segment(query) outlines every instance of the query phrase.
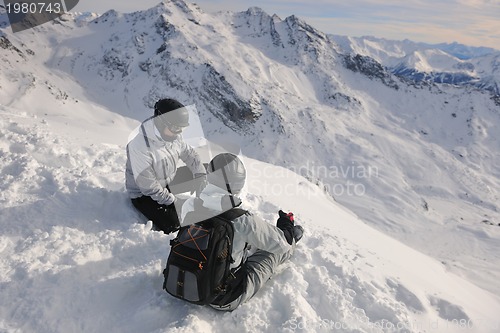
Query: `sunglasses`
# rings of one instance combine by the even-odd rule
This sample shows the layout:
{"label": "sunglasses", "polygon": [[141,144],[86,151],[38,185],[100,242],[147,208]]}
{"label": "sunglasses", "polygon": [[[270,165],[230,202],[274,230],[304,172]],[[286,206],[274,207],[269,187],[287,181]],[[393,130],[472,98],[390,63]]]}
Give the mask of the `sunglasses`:
{"label": "sunglasses", "polygon": [[167,122],[166,124],[168,129],[172,132],[172,133],[177,134],[181,133],[183,131],[184,127],[179,126],[171,124]]}
{"label": "sunglasses", "polygon": [[163,126],[169,129],[172,133],[177,134],[181,133],[185,127],[180,126],[173,124],[162,117],[161,116],[157,116],[157,117]]}

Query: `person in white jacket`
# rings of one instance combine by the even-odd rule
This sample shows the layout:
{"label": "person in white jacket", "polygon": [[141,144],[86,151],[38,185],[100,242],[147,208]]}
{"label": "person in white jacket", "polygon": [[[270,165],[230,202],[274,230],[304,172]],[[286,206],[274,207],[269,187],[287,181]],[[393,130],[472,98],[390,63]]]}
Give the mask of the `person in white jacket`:
{"label": "person in white jacket", "polygon": [[[183,141],[181,134],[182,130],[189,125],[189,113],[184,105],[173,99],[161,99],[155,104],[154,116],[143,121],[136,134],[127,145],[126,182],[126,189],[135,208],[152,221],[155,226],[166,233],[173,232],[179,228],[179,220],[176,208],[176,194],[194,190],[200,190],[206,183],[206,170],[195,150]],[[187,166],[178,167],[180,159]]]}
{"label": "person in white jacket", "polygon": [[[279,218],[276,226],[270,224],[249,212],[233,220],[234,231],[233,246],[231,256],[234,261],[231,267],[234,277],[228,288],[228,292],[211,304],[214,309],[232,311],[241,304],[252,298],[257,292],[272,276],[278,267],[291,257],[296,243],[303,236],[303,227],[294,224],[293,214],[279,211]],[[208,183],[197,198],[188,199],[182,206],[181,221],[182,226],[202,221],[232,209],[241,205],[241,201],[237,196],[244,186],[246,177],[246,170],[242,162],[236,155],[229,153],[224,153],[216,156],[209,164],[207,177]],[[248,256],[251,251],[255,252]]]}

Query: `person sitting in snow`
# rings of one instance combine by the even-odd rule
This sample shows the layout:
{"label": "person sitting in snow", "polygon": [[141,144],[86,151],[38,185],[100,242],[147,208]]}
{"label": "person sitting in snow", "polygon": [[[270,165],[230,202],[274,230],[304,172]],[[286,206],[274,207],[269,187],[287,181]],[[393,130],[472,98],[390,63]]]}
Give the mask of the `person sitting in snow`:
{"label": "person sitting in snow", "polygon": [[[231,311],[254,296],[257,292],[272,276],[276,271],[277,267],[290,258],[293,252],[296,242],[300,240],[303,234],[303,227],[294,224],[293,213],[284,213],[280,209],[276,227],[248,212],[232,221],[234,228],[233,248],[231,254],[233,261],[231,268],[234,279],[230,282],[226,293],[215,300],[211,305],[214,309]],[[237,207],[243,202],[237,197],[244,186],[246,178],[246,170],[243,163],[236,155],[229,153],[223,153],[218,155],[209,163],[207,177],[208,183],[197,197],[188,199],[183,205],[181,215],[182,226],[202,221]],[[254,253],[248,256],[250,248],[257,249]]]}
{"label": "person sitting in snow", "polygon": [[[153,222],[154,226],[168,234],[179,228],[179,221],[175,206],[176,198],[175,194],[201,189],[206,183],[206,170],[195,150],[184,142],[180,134],[189,124],[189,113],[184,105],[173,99],[159,99],[154,107],[154,116],[143,121],[137,134],[127,145],[126,182],[126,189],[131,199],[133,206]],[[183,161],[187,165],[178,169],[179,160]]]}

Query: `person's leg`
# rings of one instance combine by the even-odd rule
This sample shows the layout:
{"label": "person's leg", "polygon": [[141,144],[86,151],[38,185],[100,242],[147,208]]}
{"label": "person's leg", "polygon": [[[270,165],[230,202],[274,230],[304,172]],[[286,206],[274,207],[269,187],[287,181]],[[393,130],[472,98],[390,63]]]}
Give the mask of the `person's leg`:
{"label": "person's leg", "polygon": [[249,257],[246,262],[247,276],[246,285],[246,289],[240,300],[240,305],[253,297],[271,277],[275,274],[278,267],[285,262],[292,256],[293,250],[291,250],[280,255],[278,255],[262,250],[257,250],[254,254]]}
{"label": "person's leg", "polygon": [[[260,289],[275,273],[277,268],[291,257],[293,250],[291,250],[283,254],[278,255],[262,250],[258,250],[248,258],[245,264],[244,274],[246,275],[244,283],[244,290],[242,290],[241,295],[230,295],[231,301],[224,305],[220,305],[212,304],[211,306],[215,309],[223,311],[232,311],[238,307],[238,306],[252,298]],[[235,291],[239,291],[238,287]]]}
{"label": "person's leg", "polygon": [[179,219],[176,211],[174,205],[167,206],[160,204],[148,196],[143,196],[132,200],[134,207],[138,210],[147,218],[152,221],[155,226],[159,229],[163,231],[167,234],[176,230],[179,228]]}

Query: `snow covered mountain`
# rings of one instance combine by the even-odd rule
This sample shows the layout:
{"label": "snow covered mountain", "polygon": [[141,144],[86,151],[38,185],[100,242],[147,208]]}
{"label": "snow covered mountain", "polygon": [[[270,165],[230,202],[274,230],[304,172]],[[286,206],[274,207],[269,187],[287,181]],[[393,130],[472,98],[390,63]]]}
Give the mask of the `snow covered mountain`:
{"label": "snow covered mountain", "polygon": [[429,48],[434,48],[439,49],[456,57],[460,59],[465,60],[479,57],[499,52],[499,50],[487,47],[473,47],[465,45],[455,42],[451,43],[430,44],[424,43],[417,43],[423,46]]}
{"label": "snow covered mountain", "polygon": [[[455,332],[458,324],[470,325],[475,332],[497,332],[500,286],[499,142],[496,134],[500,121],[499,106],[488,92],[467,86],[419,84],[400,79],[387,69],[387,49],[380,48],[380,55],[347,50],[344,44],[293,16],[283,19],[254,7],[244,12],[207,14],[195,5],[173,0],[144,11],[127,14],[110,11],[102,15],[72,14],[32,30],[13,34],[6,28],[0,29],[0,159],[1,177],[1,272],[0,331],[83,331],[214,331],[220,321],[230,330],[244,326],[249,331],[291,331],[299,324],[307,331],[316,332],[323,319],[346,324],[345,331],[382,332],[381,323],[414,323],[409,332],[431,331],[437,321],[440,332]],[[222,144],[238,144],[246,157],[252,179],[245,197],[249,207],[271,222],[278,207],[294,211],[306,226],[306,236],[293,261],[257,301],[230,315],[216,315],[208,309],[193,308],[168,298],[158,287],[170,237],[154,232],[139,222],[123,191],[124,146],[132,129],[149,115],[157,97],[173,96],[187,104],[196,104],[207,139]],[[417,52],[409,62],[420,68],[450,68],[448,55],[436,51]],[[393,46],[394,58],[409,55]],[[485,64],[484,73],[496,76]]]}
{"label": "snow covered mountain", "polygon": [[494,49],[481,47],[469,47],[457,43],[447,44],[434,44],[416,43],[408,40],[400,41],[394,41],[372,37],[350,37],[333,35],[329,36],[340,45],[345,52],[356,53],[374,58],[396,75],[417,83],[426,82],[444,83],[458,85],[466,85],[489,91],[494,95],[497,101],[500,95],[500,51]]}

